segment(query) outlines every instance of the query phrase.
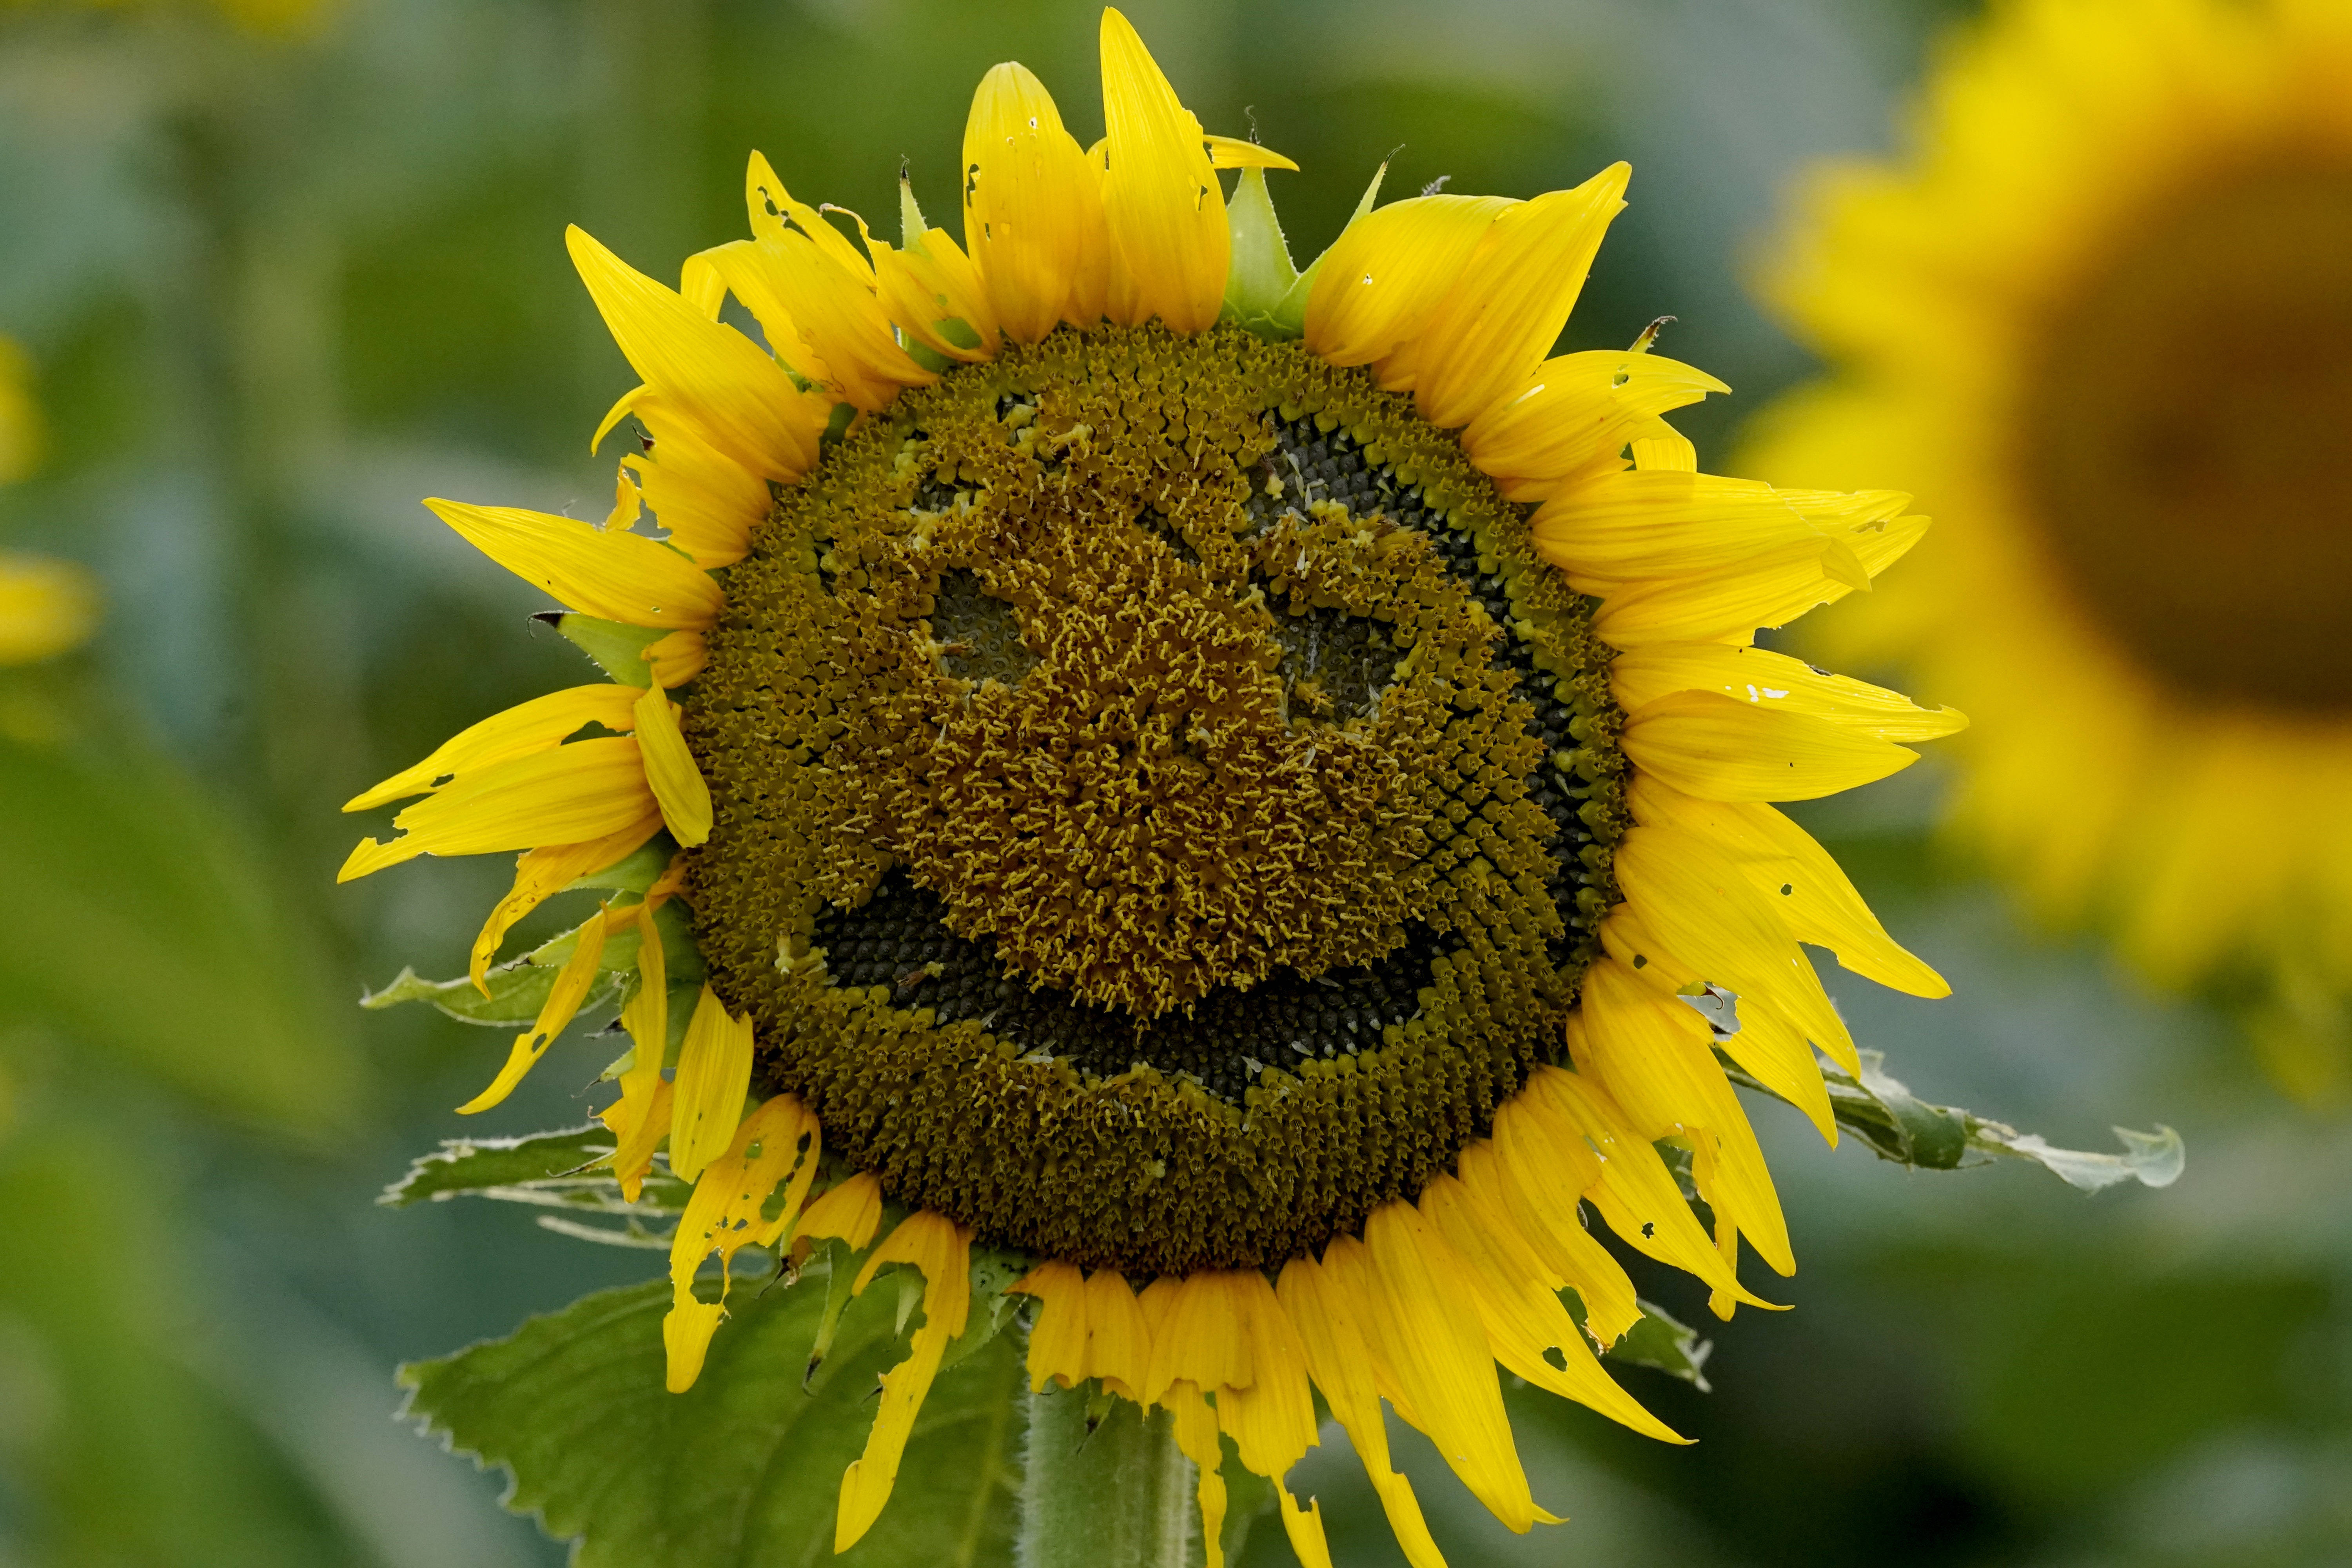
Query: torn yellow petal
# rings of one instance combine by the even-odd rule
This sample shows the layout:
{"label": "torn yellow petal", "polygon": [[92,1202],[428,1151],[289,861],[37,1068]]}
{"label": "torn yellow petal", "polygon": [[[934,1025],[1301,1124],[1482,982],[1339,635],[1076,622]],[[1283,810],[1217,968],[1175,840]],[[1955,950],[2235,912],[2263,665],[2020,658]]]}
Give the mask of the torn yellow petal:
{"label": "torn yellow petal", "polygon": [[669,1162],[672,1171],[683,1180],[694,1180],[710,1161],[725,1152],[738,1129],[748,1091],[753,1048],[753,1027],[748,1016],[739,1019],[729,1013],[713,990],[705,984],[682,1042],[675,1079]]}
{"label": "torn yellow petal", "polygon": [[1101,20],[1100,38],[1108,169],[1102,189],[1104,216],[1120,255],[1138,282],[1144,316],[1157,315],[1180,334],[1202,331],[1214,322],[1223,306],[1231,242],[1221,185],[1211,164],[1197,121],[1184,108],[1132,26],[1116,8],[1106,8]]}
{"label": "torn yellow petal", "polygon": [[[668,1392],[683,1393],[697,1382],[730,1282],[731,1258],[745,1245],[769,1246],[792,1224],[821,1155],[816,1121],[794,1097],[781,1095],[771,1098],[741,1122],[726,1150],[704,1167],[674,1234],[670,1258],[673,1304],[664,1327]],[[693,1282],[703,1263],[715,1253],[721,1265],[720,1302],[706,1304],[694,1300]],[[762,1217],[771,1196],[791,1178],[776,1216]]]}
{"label": "torn yellow petal", "polygon": [[1181,1377],[1206,1390],[1248,1386],[1255,1376],[1249,1344],[1230,1295],[1239,1285],[1223,1271],[1202,1271],[1179,1280],[1165,1319],[1154,1326],[1152,1357],[1142,1393],[1147,1403],[1159,1403],[1171,1381]]}
{"label": "torn yellow petal", "polygon": [[964,1332],[970,1302],[970,1230],[934,1212],[923,1211],[908,1215],[870,1257],[855,1283],[854,1291],[861,1294],[883,1263],[897,1262],[919,1268],[924,1279],[922,1325],[914,1332],[910,1357],[883,1375],[879,1406],[864,1454],[844,1470],[836,1519],[835,1552],[845,1551],[865,1535],[891,1495],[906,1443],[949,1342]]}
{"label": "torn yellow petal", "polygon": [[1216,1419],[1203,1397],[1203,1391],[1188,1380],[1180,1380],[1168,1390],[1162,1401],[1171,1414],[1174,1442],[1196,1469],[1196,1495],[1202,1519],[1202,1535],[1206,1568],[1223,1568],[1222,1531],[1228,1498],[1221,1472],[1222,1455]]}
{"label": "torn yellow petal", "polygon": [[520,509],[483,507],[433,498],[424,503],[462,536],[502,566],[549,593],[567,607],[597,617],[645,627],[707,627],[718,616],[724,597],[716,582],[678,552],[640,534],[606,532],[576,520]]}
{"label": "torn yellow petal", "polygon": [[1577,1216],[1578,1191],[1565,1194],[1569,1229],[1560,1233],[1534,1213],[1495,1142],[1483,1139],[1466,1146],[1457,1160],[1463,1194],[1491,1237],[1518,1237],[1542,1271],[1538,1276],[1549,1289],[1573,1289],[1584,1307],[1586,1335],[1601,1348],[1612,1345],[1643,1317],[1631,1279],[1609,1251],[1590,1235]]}
{"label": "torn yellow petal", "polygon": [[691,420],[712,445],[762,479],[790,482],[802,477],[814,458],[820,426],[812,426],[806,407],[782,367],[744,334],[705,315],[685,298],[632,268],[575,226],[566,235],[570,253],[615,342],[646,385]]}
{"label": "torn yellow petal", "polygon": [[1215,1391],[1218,1420],[1222,1430],[1234,1440],[1243,1465],[1255,1473],[1277,1481],[1318,1442],[1304,1350],[1298,1334],[1261,1271],[1243,1270],[1229,1275],[1228,1298],[1249,1344],[1254,1381],[1246,1387],[1222,1386]]}
{"label": "torn yellow petal", "polygon": [[857,1172],[819,1195],[807,1205],[798,1233],[804,1237],[827,1237],[843,1240],[853,1252],[864,1250],[871,1242],[882,1217],[882,1203],[879,1181],[870,1173]]}
{"label": "torn yellow petal", "polygon": [[1365,1305],[1349,1294],[1343,1281],[1309,1256],[1286,1263],[1276,1286],[1278,1301],[1298,1334],[1309,1375],[1346,1433],[1382,1505],[1392,1532],[1412,1568],[1444,1568],[1444,1560],[1433,1541],[1408,1479],[1392,1470],[1386,1429],[1364,1333]]}
{"label": "torn yellow petal", "polygon": [[1759,708],[1807,714],[1885,741],[1915,742],[1944,737],[1965,727],[1967,720],[1954,709],[1923,710],[1899,692],[1819,670],[1790,656],[1754,647],[1713,643],[1658,644],[1622,653],[1609,665],[1610,680],[1620,707],[1630,713],[1665,695],[1681,690],[1713,690]]}
{"label": "torn yellow petal", "polygon": [[[1838,1141],[1832,1108],[1811,1047],[1803,1031],[1758,996],[1750,996],[1750,1005],[1738,1009],[1738,1028],[1718,1046],[1774,1093],[1802,1110],[1832,1146]],[[1678,957],[1643,923],[1633,904],[1626,902],[1614,908],[1600,928],[1605,952],[1654,989],[1672,996],[1696,995],[1707,979]],[[1578,1060],[1579,1070],[1591,1070],[1588,1040]],[[1580,1028],[1581,1019],[1571,1019],[1571,1029]]]}
{"label": "torn yellow petal", "polygon": [[1717,692],[1685,690],[1656,699],[1629,717],[1620,742],[1635,769],[1648,771],[1678,790],[1702,798],[1751,802],[1814,799],[1883,779],[1917,761],[1917,752],[1804,713],[1765,710]]}
{"label": "torn yellow petal", "polygon": [[1555,1137],[1579,1133],[1600,1157],[1600,1177],[1584,1195],[1622,1240],[1643,1253],[1692,1274],[1714,1289],[1748,1305],[1771,1306],[1742,1288],[1686,1204],[1673,1173],[1599,1082],[1555,1068],[1539,1067],[1520,1095],[1540,1115],[1555,1120]]}
{"label": "torn yellow petal", "polygon": [[931,384],[938,376],[917,363],[896,340],[887,311],[866,277],[856,276],[827,257],[821,246],[796,230],[761,244],[762,254],[772,261],[782,276],[786,294],[795,306],[802,340],[825,365],[827,378],[844,400],[869,413],[886,406],[906,387]]}
{"label": "torn yellow petal", "polygon": [[1803,830],[1769,805],[1706,802],[1681,794],[1651,776],[1635,773],[1626,795],[1636,822],[1674,827],[1698,837],[1749,877],[1795,940],[1832,950],[1846,969],[1911,994],[1932,998],[1948,995],[1951,989],[1939,974],[1890,937],[1835,860]]}
{"label": "torn yellow petal", "polygon": [[991,68],[975,92],[962,143],[964,240],[1003,333],[1017,342],[1036,342],[1059,324],[1079,252],[1084,203],[1096,202],[1095,179],[1045,88],[1025,67],[1009,61]]}
{"label": "torn yellow petal", "polygon": [[1309,351],[1334,365],[1356,365],[1381,359],[1423,330],[1454,285],[1485,233],[1513,204],[1505,198],[1438,195],[1407,198],[1356,217],[1325,253],[1307,299],[1303,338]]}
{"label": "torn yellow petal", "polygon": [[1682,1131],[1691,1138],[1709,1177],[1700,1194],[1719,1213],[1727,1212],[1769,1266],[1784,1277],[1794,1272],[1795,1263],[1779,1200],[1751,1129],[1714,1056],[1708,1026],[1694,1008],[1643,984],[1613,957],[1604,957],[1588,969],[1581,1008],[1594,1066],[1635,1129],[1654,1142]]}
{"label": "torn yellow petal", "polygon": [[672,1089],[670,1082],[656,1076],[650,1095],[633,1100],[626,1094],[599,1113],[597,1118],[614,1135],[617,1144],[611,1159],[625,1202],[638,1202],[646,1178],[649,1175],[654,1149],[669,1126]]}
{"label": "torn yellow petal", "polygon": [[1524,1534],[1536,1521],[1538,1512],[1513,1444],[1489,1348],[1475,1315],[1459,1310],[1458,1283],[1465,1270],[1461,1260],[1411,1205],[1396,1201],[1376,1209],[1366,1221],[1364,1241],[1372,1259],[1366,1323],[1378,1352],[1412,1408],[1412,1422],[1428,1434],[1456,1475],[1507,1528]]}
{"label": "torn yellow petal", "polygon": [[[1584,1333],[1579,1330],[1558,1297],[1540,1283],[1546,1271],[1516,1227],[1494,1225],[1490,1213],[1458,1178],[1441,1173],[1423,1189],[1416,1205],[1465,1266],[1461,1282],[1474,1300],[1495,1358],[1516,1374],[1556,1394],[1574,1400],[1645,1435],[1668,1442],[1685,1441],[1619,1386],[1600,1365]],[[1564,1365],[1555,1366],[1547,1354],[1559,1353]]]}
{"label": "torn yellow petal", "polygon": [[805,336],[786,271],[773,252],[754,240],[738,238],[689,256],[684,269],[685,291],[698,303],[709,298],[713,319],[727,295],[731,294],[757,321],[769,351],[779,363],[805,382],[827,383],[832,379],[824,360]]}
{"label": "torn yellow petal", "polygon": [[1204,138],[1212,165],[1218,170],[1255,168],[1297,171],[1299,167],[1294,161],[1256,142],[1216,135],[1209,135]]}
{"label": "torn yellow petal", "polygon": [[445,778],[554,747],[587,724],[595,723],[617,732],[635,728],[633,710],[639,689],[602,683],[572,688],[530,700],[463,730],[420,762],[344,803],[345,813],[371,809],[401,798],[431,791]]}
{"label": "torn yellow petal", "polygon": [[581,878],[608,868],[635,851],[661,827],[658,811],[649,811],[614,833],[584,843],[550,846],[530,849],[518,858],[516,876],[510,890],[491,911],[471,950],[467,974],[485,997],[488,996],[486,974],[508,930],[533,909]]}
{"label": "torn yellow petal", "polygon": [[475,1114],[503,1102],[580,1009],[596,981],[607,934],[605,912],[601,910],[574,931],[575,946],[561,968],[533,1025],[517,1039],[502,1069],[480,1094],[457,1109],[459,1114]]}
{"label": "torn yellow petal", "polygon": [[1399,349],[1399,363],[1377,366],[1383,386],[1411,385],[1421,415],[1442,429],[1464,426],[1517,392],[1549,353],[1568,319],[1611,220],[1621,209],[1631,166],[1620,163],[1572,190],[1548,193],[1502,213],[1482,237],[1450,291],[1421,331]]}
{"label": "torn yellow petal", "polygon": [[572,845],[623,835],[655,809],[635,738],[624,736],[583,741],[467,772],[435,794],[404,808],[393,821],[400,836],[383,843],[364,839],[339,872],[338,881],[347,881],[423,854],[466,855],[536,847],[543,844]]}
{"label": "torn yellow petal", "polygon": [[94,578],[84,567],[52,558],[7,553],[0,555],[0,666],[37,662],[76,647],[87,639],[99,619],[100,599]]}
{"label": "torn yellow petal", "polygon": [[1559,356],[1539,364],[1525,384],[1482,413],[1462,433],[1464,449],[1508,500],[1542,501],[1562,485],[1603,465],[1613,467],[1635,427],[1656,415],[1731,389],[1710,374],[1661,355],[1633,352],[1589,351]]}
{"label": "torn yellow petal", "polygon": [[1827,998],[1817,975],[1769,900],[1703,838],[1676,827],[1654,823],[1634,826],[1621,841],[1613,861],[1621,889],[1645,927],[1688,965],[1742,998],[1742,1010],[1752,1002],[1774,1008],[1800,1027],[1850,1074],[1860,1071],[1852,1037]]}
{"label": "torn yellow petal", "polygon": [[712,804],[709,790],[678,726],[677,709],[658,684],[645,689],[635,704],[635,728],[648,783],[670,834],[685,847],[698,847],[709,837],[712,824]]}
{"label": "torn yellow petal", "polygon": [[747,212],[756,242],[771,247],[789,233],[798,232],[814,245],[825,261],[870,291],[874,286],[870,268],[856,248],[839,229],[824,219],[823,210],[792,195],[762,153],[754,150],[748,159],[745,187]]}
{"label": "torn yellow petal", "polygon": [[[633,1041],[632,1065],[618,1077],[622,1100],[604,1119],[618,1138],[612,1164],[627,1202],[637,1202],[656,1143],[668,1128],[668,1082],[663,1076],[668,1037],[668,1004],[666,955],[651,902],[640,903],[635,916],[638,934],[637,988],[622,1011],[620,1021]],[[666,1110],[656,1120],[656,1106]]]}
{"label": "torn yellow petal", "polygon": [[623,458],[623,468],[633,477],[645,502],[668,537],[667,542],[705,571],[733,563],[748,552],[751,531],[772,505],[768,483],[693,435],[689,426],[665,418],[663,406],[654,402],[645,410],[648,427],[657,429],[653,449]]}

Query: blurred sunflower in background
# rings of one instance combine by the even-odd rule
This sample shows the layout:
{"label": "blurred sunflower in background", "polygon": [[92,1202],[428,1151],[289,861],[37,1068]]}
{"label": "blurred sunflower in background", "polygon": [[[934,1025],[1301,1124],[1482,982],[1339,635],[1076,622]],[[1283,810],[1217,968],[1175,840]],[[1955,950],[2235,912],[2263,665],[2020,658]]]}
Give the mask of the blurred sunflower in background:
{"label": "blurred sunflower in background", "polygon": [[1945,521],[1908,584],[1855,600],[1811,644],[1833,657],[1901,668],[1978,717],[1951,810],[1953,826],[2052,921],[2102,922],[2144,973],[2165,984],[2251,993],[2250,1033],[2275,1079],[2305,1100],[2340,1102],[2352,1093],[2352,483],[2340,457],[2352,396],[2352,9],[2335,0],[2021,0],[1958,38],[1931,79],[1905,158],[1823,171],[1769,272],[1769,292],[1835,373],[1780,404],[1757,426],[1750,461],[1779,481],[1836,485],[1862,473],[1911,484]]}
{"label": "blurred sunflower in background", "polygon": [[[53,558],[0,551],[0,666],[37,662],[79,646],[89,636],[99,616],[95,584],[82,568]],[[18,344],[0,337],[0,484],[11,484],[26,477],[37,462],[43,440],[41,422],[32,392],[30,361]]]}
{"label": "blurred sunflower in background", "polygon": [[[1123,16],[1102,18],[1105,141],[1082,148],[1034,75],[1003,64],[980,85],[960,162],[964,244],[931,226],[903,181],[900,245],[795,197],[757,153],[746,179],[751,237],[690,257],[674,290],[572,229],[572,258],[641,384],[604,421],[642,428],[606,521],[435,500],[452,529],[567,606],[554,620],[610,675],[489,717],[346,807],[418,798],[349,858],[345,880],[422,856],[523,852],[460,980],[391,990],[533,1008],[505,1067],[464,1111],[499,1105],[586,1006],[616,1001],[627,1037],[602,1156],[633,1203],[650,1181],[688,1182],[662,1334],[673,1391],[698,1382],[729,1303],[705,1263],[772,1246],[847,1300],[892,1265],[920,1276],[921,1322],[840,1486],[835,1551],[875,1524],[936,1375],[1030,1296],[1032,1386],[1086,1386],[1149,1411],[1195,1465],[1208,1561],[1220,1562],[1221,1438],[1275,1487],[1317,1440],[1313,1388],[1352,1438],[1408,1556],[1440,1562],[1410,1485],[1391,1469],[1380,1402],[1431,1435],[1468,1488],[1514,1531],[1545,1521],[1514,1449],[1495,1367],[1672,1441],[1594,1359],[1642,1321],[1632,1282],[1580,1217],[1588,1204],[1626,1246],[1704,1280],[1720,1316],[1747,1301],[1739,1242],[1784,1276],[1795,1267],[1773,1183],[1723,1062],[1835,1131],[1817,1047],[1851,1076],[1861,1061],[1798,942],[1915,994],[1947,987],[1885,932],[1827,854],[1769,805],[1884,778],[1964,721],[1753,646],[1754,634],[1868,584],[1922,534],[1901,493],[1788,490],[1698,473],[1694,447],[1660,417],[1723,386],[1650,346],[1549,357],[1627,185],[1623,164],[1530,201],[1433,194],[1361,207],[1320,261],[1297,270],[1266,195],[1267,148],[1203,133]],[[570,889],[603,895],[588,920],[518,963],[492,967],[511,927]],[[1328,1562],[1319,1511],[1284,1494],[1279,1516],[1302,1561]]]}

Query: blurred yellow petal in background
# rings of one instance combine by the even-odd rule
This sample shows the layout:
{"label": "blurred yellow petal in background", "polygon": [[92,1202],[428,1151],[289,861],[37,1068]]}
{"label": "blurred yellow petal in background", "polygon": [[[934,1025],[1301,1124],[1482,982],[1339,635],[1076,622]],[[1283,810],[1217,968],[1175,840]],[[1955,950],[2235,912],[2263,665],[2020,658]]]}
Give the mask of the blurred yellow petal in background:
{"label": "blurred yellow petal in background", "polygon": [[1841,659],[1902,668],[1972,715],[1950,826],[2049,921],[2100,925],[2144,973],[2166,987],[2212,986],[2251,997],[2253,1042],[2281,1085],[2313,1101],[2352,1099],[2352,472],[2343,447],[2352,405],[2352,8],[2315,0],[2024,0],[1969,31],[1926,86],[1912,147],[1900,160],[1822,168],[1769,271],[1769,295],[1833,368],[1759,420],[1748,461],[1778,484],[1844,486],[1862,474],[1906,486],[1939,521],[1916,552],[1927,568],[1849,601],[1809,645]]}

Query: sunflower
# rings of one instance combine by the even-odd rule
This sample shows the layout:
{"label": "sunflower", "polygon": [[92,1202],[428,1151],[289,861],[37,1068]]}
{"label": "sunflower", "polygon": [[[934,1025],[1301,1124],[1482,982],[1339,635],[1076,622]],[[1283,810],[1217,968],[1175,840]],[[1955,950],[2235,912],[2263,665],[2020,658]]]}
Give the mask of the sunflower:
{"label": "sunflower", "polygon": [[2352,840],[2341,822],[2352,788],[2352,490],[2336,454],[2352,394],[2352,9],[2301,0],[2032,0],[2005,6],[1949,54],[1933,81],[1905,160],[1825,171],[1780,258],[1771,291],[1837,372],[1768,416],[1751,461],[1774,477],[1832,484],[1853,473],[1900,474],[1958,521],[1928,546],[1935,593],[1896,589],[1841,611],[1821,648],[1833,657],[1903,664],[1989,722],[1967,757],[1954,825],[2051,920],[2105,923],[2146,974],[2171,986],[2263,975],[2273,1000],[2257,1028],[2275,1068],[2310,1093],[2352,1087],[2343,1039],[2322,1050],[2331,1008],[2352,983]]}
{"label": "sunflower", "polygon": [[[86,571],[71,563],[43,556],[0,551],[0,666],[37,662],[67,651],[86,640],[97,618],[97,593]],[[36,466],[42,444],[42,422],[32,395],[29,359],[16,342],[0,337],[0,485],[16,482]]]}
{"label": "sunflower", "polygon": [[[1545,1520],[1513,1449],[1495,1368],[1673,1441],[1595,1361],[1641,1317],[1627,1273],[1582,1218],[1706,1283],[1718,1313],[1760,1300],[1737,1278],[1741,1241],[1780,1274],[1794,1267],[1772,1181],[1716,1050],[1834,1132],[1815,1047],[1853,1070],[1856,1052],[1798,942],[1922,995],[1947,988],[1887,936],[1822,849],[1769,805],[1882,778],[1961,720],[1753,646],[1752,633],[1868,584],[1921,533],[1901,494],[1793,491],[1707,475],[1661,415],[1724,387],[1650,348],[1548,357],[1628,182],[1624,165],[1528,201],[1433,194],[1360,208],[1318,263],[1295,269],[1264,184],[1287,159],[1201,131],[1123,16],[1102,18],[1105,140],[1082,148],[1036,77],[1006,63],[980,84],[961,155],[962,245],[929,223],[903,181],[900,243],[796,197],[756,153],[746,181],[751,236],[689,258],[674,291],[572,229],[571,256],[641,383],[612,409],[642,430],[604,526],[504,507],[428,501],[453,529],[567,606],[560,624],[613,675],[483,721],[350,806],[423,795],[351,856],[346,879],[422,855],[523,852],[471,955],[478,985],[516,920],[563,888],[620,889],[551,949],[543,1008],[470,1112],[497,1104],[615,973],[635,1050],[615,1068],[613,1167],[632,1197],[657,1159],[695,1187],[674,1241],[669,1384],[692,1385],[726,1310],[694,1280],[746,1245],[853,1258],[855,1291],[889,1265],[920,1273],[922,1317],[838,1499],[837,1545],[857,1542],[885,1505],[924,1394],[976,1313],[978,1254],[1022,1258],[1031,1380],[1163,1408],[1197,1476],[1211,1563],[1217,1562],[1221,1443],[1276,1485],[1318,1437],[1313,1393],[1349,1433],[1410,1557],[1439,1562],[1409,1484],[1390,1468],[1381,1400],[1433,1437],[1467,1487],[1515,1531]],[[1281,1518],[1303,1561],[1326,1563],[1319,1512],[1282,1492]],[[1660,1146],[1685,1156],[1710,1234]],[[1737,1009],[1719,1037],[1692,1002]],[[731,296],[761,338],[719,319]]]}

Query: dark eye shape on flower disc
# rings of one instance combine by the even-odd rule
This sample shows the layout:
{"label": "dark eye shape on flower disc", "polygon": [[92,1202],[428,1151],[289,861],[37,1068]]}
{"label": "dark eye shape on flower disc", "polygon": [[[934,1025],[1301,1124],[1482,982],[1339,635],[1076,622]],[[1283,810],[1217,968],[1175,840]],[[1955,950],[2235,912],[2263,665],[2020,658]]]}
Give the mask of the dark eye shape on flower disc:
{"label": "dark eye shape on flower disc", "polygon": [[1525,519],[1440,435],[1368,378],[1227,328],[1187,339],[1149,328],[1057,336],[909,393],[849,434],[755,534],[750,557],[725,572],[727,603],[684,725],[719,810],[689,870],[699,941],[724,1001],[754,1018],[764,1087],[800,1095],[824,1122],[828,1146],[908,1205],[949,1213],[996,1242],[1142,1275],[1277,1262],[1346,1232],[1443,1169],[1555,1046],[1610,903],[1609,849],[1625,828],[1614,710],[1586,604],[1528,552]]}

